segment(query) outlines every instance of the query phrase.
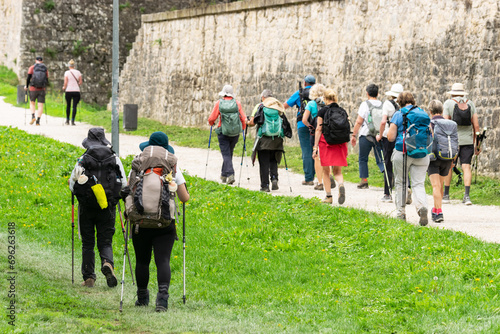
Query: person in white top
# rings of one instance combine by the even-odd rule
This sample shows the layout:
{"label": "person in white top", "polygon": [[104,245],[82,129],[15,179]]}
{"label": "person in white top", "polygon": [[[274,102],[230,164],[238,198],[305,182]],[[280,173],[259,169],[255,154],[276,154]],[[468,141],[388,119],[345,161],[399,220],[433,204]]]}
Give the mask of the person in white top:
{"label": "person in white top", "polygon": [[65,91],[66,107],[66,120],[65,124],[69,126],[70,117],[71,101],[73,101],[73,110],[71,120],[71,124],[75,126],[75,119],[77,110],[77,106],[79,102],[81,97],[80,86],[82,85],[83,81],[81,72],[75,69],[75,63],[73,59],[71,59],[68,64],[69,70],[65,72],[64,79],[63,91]]}

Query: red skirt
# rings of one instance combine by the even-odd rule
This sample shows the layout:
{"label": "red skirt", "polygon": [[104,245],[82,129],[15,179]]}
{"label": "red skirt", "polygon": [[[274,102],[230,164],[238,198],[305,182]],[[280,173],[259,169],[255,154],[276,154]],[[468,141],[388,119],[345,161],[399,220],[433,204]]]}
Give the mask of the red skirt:
{"label": "red skirt", "polygon": [[337,144],[331,145],[326,142],[322,133],[318,146],[319,148],[319,154],[321,166],[343,166],[343,167],[347,166],[348,143]]}

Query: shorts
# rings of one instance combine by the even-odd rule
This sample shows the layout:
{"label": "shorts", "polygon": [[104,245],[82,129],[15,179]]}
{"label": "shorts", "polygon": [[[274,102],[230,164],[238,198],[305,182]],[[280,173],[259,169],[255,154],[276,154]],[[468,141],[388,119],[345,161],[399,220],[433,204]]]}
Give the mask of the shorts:
{"label": "shorts", "polygon": [[443,177],[448,175],[452,164],[452,160],[444,161],[446,160],[442,160],[436,159],[438,160],[432,161],[430,162],[427,171],[429,176],[434,174],[438,174]]}
{"label": "shorts", "polygon": [[34,101],[37,100],[39,104],[40,103],[45,103],[45,90],[37,90],[35,91],[29,91],[30,101]]}
{"label": "shorts", "polygon": [[459,150],[458,155],[461,164],[471,164],[472,158],[474,154],[474,145],[462,145],[464,146],[459,146]]}

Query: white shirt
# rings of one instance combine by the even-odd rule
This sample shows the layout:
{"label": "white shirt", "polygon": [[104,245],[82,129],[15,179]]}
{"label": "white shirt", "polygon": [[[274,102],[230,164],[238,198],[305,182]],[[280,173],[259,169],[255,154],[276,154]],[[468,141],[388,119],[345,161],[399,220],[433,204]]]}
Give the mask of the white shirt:
{"label": "white shirt", "polygon": [[382,115],[385,116],[383,115],[387,116],[387,121],[388,121],[385,126],[385,129],[382,135],[383,137],[387,138],[387,134],[389,129],[389,122],[391,118],[394,114],[396,110],[393,104],[388,100],[386,100],[383,105],[383,111]]}

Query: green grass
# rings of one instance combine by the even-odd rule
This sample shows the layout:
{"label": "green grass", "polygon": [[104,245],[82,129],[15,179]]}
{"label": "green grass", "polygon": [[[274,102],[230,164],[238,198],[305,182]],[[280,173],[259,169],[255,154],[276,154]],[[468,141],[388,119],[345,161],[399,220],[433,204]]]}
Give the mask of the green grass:
{"label": "green grass", "polygon": [[[3,216],[0,243],[3,268],[7,272],[7,222],[16,223],[16,331],[24,333],[162,333],[166,332],[291,333],[458,333],[495,333],[500,331],[499,283],[500,279],[500,250],[497,245],[483,242],[462,233],[434,228],[423,228],[364,211],[323,205],[312,199],[272,196],[186,176],[192,199],[186,204],[187,240],[187,304],[182,305],[182,242],[176,243],[172,256],[172,277],[170,307],[166,314],[155,314],[152,307],[134,308],[134,290],[127,270],[123,313],[119,313],[120,288],[108,289],[100,273],[95,289],[81,288],[79,271],[81,243],[77,238],[75,243],[76,283],[71,286],[71,206],[67,180],[77,158],[83,149],[11,128],[0,127],[0,210]],[[118,227],[114,237],[114,250],[117,275],[121,276],[123,257],[123,237]],[[151,265],[150,290],[156,290],[155,266]],[[0,324],[1,333],[11,329],[5,319]],[[128,173],[131,161],[130,157],[123,162]],[[1,298],[4,305],[8,306],[7,292]]]}
{"label": "green grass", "polygon": [[[190,127],[184,127],[165,125],[157,121],[145,118],[138,118],[138,130],[125,133],[133,135],[149,136],[153,131],[164,131],[176,145],[189,147],[204,148],[208,147],[209,130]],[[477,185],[473,183],[470,192],[474,204],[491,205],[500,205],[500,180],[486,177],[477,176]],[[111,121],[110,112],[98,106],[92,106],[82,102],[81,108],[77,114],[77,122],[83,122],[104,127],[107,132],[111,132]],[[16,88],[11,85],[17,84],[16,74],[0,65],[0,96],[6,96],[6,102],[16,105]],[[47,112],[52,116],[65,117],[65,103],[61,93],[50,90],[47,99]],[[291,170],[300,173],[302,172],[302,163],[300,147],[285,143],[286,155],[288,166]],[[348,167],[343,169],[344,179],[349,182],[358,183],[359,179],[358,157],[356,152],[351,152],[348,157]],[[376,165],[374,155],[369,158],[369,182],[371,186],[382,187],[384,175],[380,173]],[[462,199],[464,191],[463,183],[459,186],[455,186],[456,176],[449,191],[452,199]],[[247,149],[247,155],[250,155],[254,143],[255,131],[250,129],[246,145]],[[241,156],[243,150],[242,137],[235,149],[235,156]],[[212,133],[211,149],[218,149],[218,142],[215,133]],[[426,190],[428,194],[432,194],[432,188],[427,178],[426,183]],[[120,124],[123,124],[122,114],[120,114]],[[282,159],[282,168],[285,163]]]}

